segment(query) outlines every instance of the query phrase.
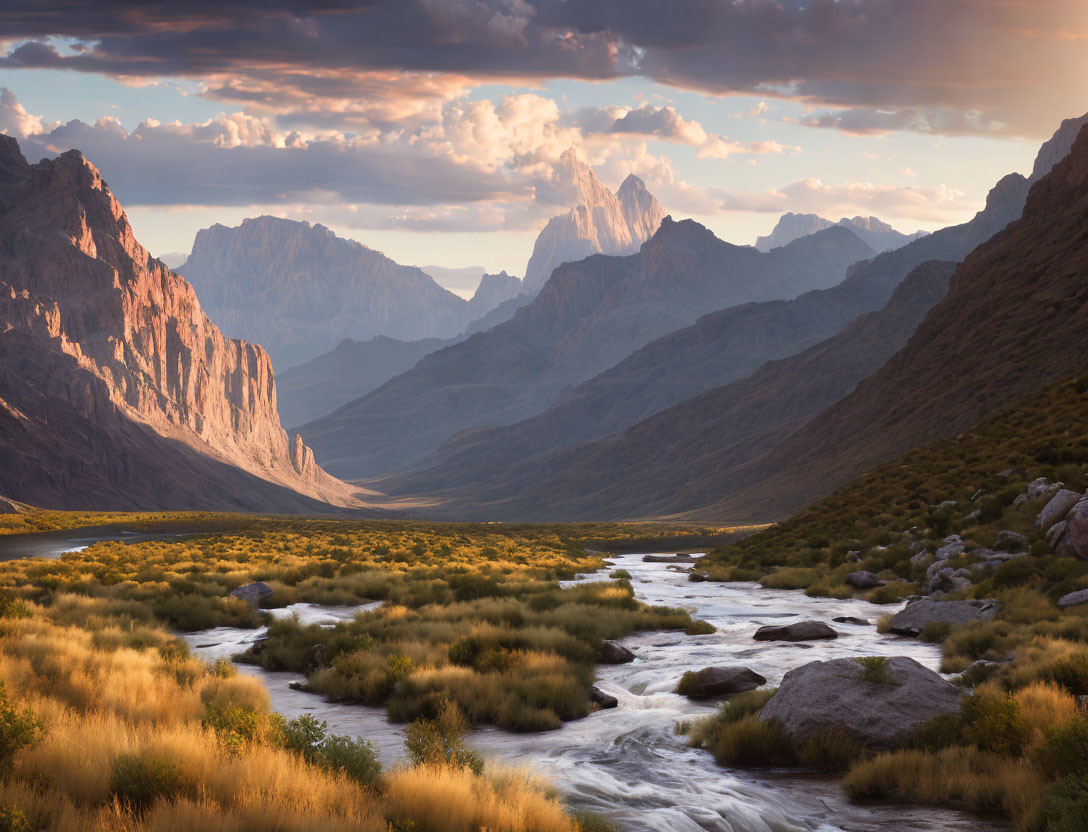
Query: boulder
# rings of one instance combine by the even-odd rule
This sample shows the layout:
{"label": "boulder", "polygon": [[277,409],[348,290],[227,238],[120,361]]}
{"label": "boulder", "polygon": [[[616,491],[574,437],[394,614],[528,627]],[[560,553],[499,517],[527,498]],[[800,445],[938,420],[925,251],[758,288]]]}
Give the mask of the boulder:
{"label": "boulder", "polygon": [[846,579],[849,584],[858,589],[863,589],[883,586],[885,582],[881,580],[872,572],[863,570],[855,572],[849,574]]}
{"label": "boulder", "polygon": [[688,579],[691,582],[707,582],[707,577],[705,574],[697,572],[690,572]]}
{"label": "boulder", "polygon": [[628,663],[634,660],[635,656],[629,649],[613,641],[604,640],[598,650],[598,659],[600,663],[607,664],[623,664]]}
{"label": "boulder", "polygon": [[937,505],[936,508],[941,511],[951,511],[957,508],[958,504],[956,500],[946,500]]}
{"label": "boulder", "polygon": [[1066,489],[1061,489],[1049,500],[1040,512],[1035,522],[1035,526],[1041,529],[1044,533],[1049,531],[1053,526],[1064,519],[1068,513],[1084,496],[1077,492]]}
{"label": "boulder", "polygon": [[962,555],[965,549],[965,545],[959,535],[951,535],[943,540],[944,545],[936,550],[935,557],[937,561],[942,561],[951,559]]}
{"label": "boulder", "polygon": [[671,563],[675,564],[684,563],[690,564],[695,563],[701,558],[692,554],[676,554],[674,555],[645,555],[642,562],[651,563]]}
{"label": "boulder", "polygon": [[1070,509],[1066,517],[1066,536],[1073,549],[1078,557],[1088,560],[1088,499],[1082,499]]}
{"label": "boulder", "polygon": [[1007,529],[999,532],[996,536],[993,545],[993,549],[1008,551],[1022,551],[1028,547],[1028,538],[1023,534]]}
{"label": "boulder", "polygon": [[1088,589],[1067,593],[1058,600],[1058,606],[1063,609],[1084,604],[1088,604]]}
{"label": "boulder", "polygon": [[766,678],[743,666],[715,666],[692,672],[686,673],[677,691],[693,699],[706,699],[720,697],[752,690],[766,683]]}
{"label": "boulder", "polygon": [[273,589],[265,583],[261,582],[256,582],[240,586],[231,591],[230,595],[245,601],[255,607],[258,606],[261,600],[273,594]]}
{"label": "boulder", "polygon": [[[930,594],[939,591],[943,594],[962,590],[970,587],[973,581],[971,571],[963,568],[954,570],[949,567],[945,567],[937,570],[930,576],[927,585],[927,589]],[[938,562],[934,566],[940,566],[942,562]]]}
{"label": "boulder", "polygon": [[912,556],[910,560],[912,566],[918,566],[925,562],[929,559],[933,557],[932,553],[925,549],[922,549]]}
{"label": "boulder", "polygon": [[595,685],[590,687],[589,692],[589,699],[596,704],[602,709],[609,709],[618,707],[618,698],[604,692]]}
{"label": "boulder", "polygon": [[866,619],[850,616],[839,616],[832,619],[834,623],[841,623],[865,626],[869,625],[871,623]]}
{"label": "boulder", "polygon": [[886,665],[887,681],[868,681],[862,678],[864,668],[857,659],[845,658],[813,662],[786,673],[779,688],[763,709],[759,718],[763,720],[779,719],[792,741],[801,742],[824,731],[838,729],[852,736],[868,748],[876,750],[894,748],[907,742],[920,726],[934,718],[960,712],[962,692],[958,688],[910,657],[888,657]]}
{"label": "boulder", "polygon": [[789,641],[793,642],[822,639],[835,639],[839,635],[835,630],[825,623],[816,621],[804,621],[786,625],[771,625],[760,627],[753,636],[756,641]]}
{"label": "boulder", "polygon": [[982,600],[978,599],[940,602],[927,599],[922,599],[909,604],[891,618],[889,625],[889,631],[895,634],[907,636],[918,636],[930,622],[945,622],[954,627],[974,621],[983,621],[992,619],[1004,607],[1000,602],[990,599]]}
{"label": "boulder", "polygon": [[1060,482],[1054,483],[1050,483],[1046,477],[1040,477],[1029,484],[1024,493],[1018,496],[1013,502],[1013,507],[1016,508],[1022,507],[1028,503],[1044,499],[1048,500],[1061,490],[1064,484]]}

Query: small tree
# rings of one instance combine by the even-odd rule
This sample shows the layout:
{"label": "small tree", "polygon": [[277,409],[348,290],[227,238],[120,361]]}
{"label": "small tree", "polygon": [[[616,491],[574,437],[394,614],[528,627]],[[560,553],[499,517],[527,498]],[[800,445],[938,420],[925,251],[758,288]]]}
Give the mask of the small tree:
{"label": "small tree", "polygon": [[405,748],[411,760],[418,765],[469,769],[476,773],[482,772],[483,760],[477,753],[467,748],[464,741],[469,726],[456,704],[445,700],[440,706],[435,720],[418,719],[410,724],[406,732]]}
{"label": "small tree", "polygon": [[11,704],[4,685],[0,682],[0,768],[5,768],[10,764],[16,753],[24,748],[31,747],[39,743],[46,733],[44,723],[29,709],[18,710]]}

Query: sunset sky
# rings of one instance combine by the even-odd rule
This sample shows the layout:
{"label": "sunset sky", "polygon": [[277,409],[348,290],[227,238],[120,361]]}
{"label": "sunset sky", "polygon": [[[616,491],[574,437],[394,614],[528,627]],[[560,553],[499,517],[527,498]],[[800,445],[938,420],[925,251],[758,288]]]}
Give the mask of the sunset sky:
{"label": "sunset sky", "polygon": [[1088,8],[1084,0],[735,0],[374,0],[370,2],[252,3],[23,2],[8,0],[0,10],[0,130],[19,138],[30,161],[76,146],[95,162],[127,209],[140,239],[156,254],[188,250],[197,229],[267,212],[324,224],[408,264],[475,265],[522,274],[536,233],[548,217],[562,210],[564,189],[554,173],[559,155],[573,145],[613,188],[631,171],[641,176],[673,217],[694,217],[730,242],[751,243],[788,210],[840,216],[877,215],[904,231],[929,230],[970,218],[1000,175],[1029,170],[1036,148],[1066,118],[1088,112]]}

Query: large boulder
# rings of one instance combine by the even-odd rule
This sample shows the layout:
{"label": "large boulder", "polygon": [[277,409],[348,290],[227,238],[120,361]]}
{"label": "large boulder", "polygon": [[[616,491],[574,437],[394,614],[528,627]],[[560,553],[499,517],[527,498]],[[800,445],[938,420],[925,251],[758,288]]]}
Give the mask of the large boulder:
{"label": "large boulder", "polygon": [[609,709],[618,707],[618,699],[614,696],[603,691],[595,685],[590,687],[589,692],[589,699],[603,709]]}
{"label": "large boulder", "polygon": [[863,589],[883,586],[884,582],[873,573],[869,571],[862,570],[851,573],[847,576],[846,580],[849,584],[857,589]]}
{"label": "large boulder", "polygon": [[631,662],[635,659],[635,655],[627,648],[613,641],[603,641],[598,651],[598,659],[600,663],[607,664],[623,664]]}
{"label": "large boulder", "polygon": [[792,740],[799,742],[828,730],[839,730],[850,735],[871,749],[887,749],[902,745],[926,722],[940,716],[957,713],[961,707],[961,690],[909,657],[889,657],[881,673],[869,674],[859,659],[845,658],[813,662],[787,672],[779,688],[760,713],[761,720],[779,720]]}
{"label": "large boulder", "polygon": [[706,699],[720,697],[752,690],[766,683],[766,678],[743,666],[715,666],[692,672],[685,673],[676,691],[694,699]]}
{"label": "large boulder", "polygon": [[756,641],[771,641],[776,640],[796,642],[800,641],[837,638],[839,634],[826,623],[815,621],[804,621],[786,625],[771,625],[760,627],[754,635]]}
{"label": "large boulder", "polygon": [[1035,522],[1035,526],[1041,529],[1044,533],[1049,531],[1055,524],[1065,519],[1068,512],[1084,497],[1080,493],[1066,489],[1061,489],[1049,500],[1040,512]]}
{"label": "large boulder", "polygon": [[1071,508],[1065,518],[1066,526],[1065,536],[1078,557],[1088,560],[1088,498],[1081,500]]}
{"label": "large boulder", "polygon": [[264,598],[272,595],[274,591],[270,586],[263,582],[256,582],[237,587],[230,592],[230,595],[245,601],[254,607],[259,606],[260,601]]}
{"label": "large boulder", "polygon": [[1084,604],[1088,604],[1088,589],[1068,593],[1058,599],[1058,606],[1063,609]]}
{"label": "large boulder", "polygon": [[938,562],[951,559],[961,556],[965,549],[965,545],[960,536],[955,534],[947,537],[943,540],[944,545],[936,549],[935,558]]}
{"label": "large boulder", "polygon": [[997,550],[1001,550],[1010,552],[1015,551],[1024,551],[1028,546],[1028,538],[1024,535],[1015,531],[1006,529],[998,532],[993,543],[993,548]]}
{"label": "large boulder", "polygon": [[918,636],[930,622],[940,622],[947,623],[953,627],[972,622],[990,620],[1004,607],[1001,603],[993,599],[982,600],[976,599],[940,602],[927,599],[922,599],[910,603],[891,618],[889,625],[890,632],[906,636]]}

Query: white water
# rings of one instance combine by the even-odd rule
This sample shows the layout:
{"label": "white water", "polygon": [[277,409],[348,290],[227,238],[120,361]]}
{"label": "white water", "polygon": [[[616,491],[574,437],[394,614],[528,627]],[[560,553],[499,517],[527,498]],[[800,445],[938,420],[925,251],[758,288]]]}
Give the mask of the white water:
{"label": "white water", "polygon": [[[643,563],[641,554],[609,557],[615,566],[579,580],[604,580],[612,568],[627,569],[638,598],[650,604],[682,607],[719,628],[715,635],[689,636],[671,631],[634,634],[622,641],[638,657],[630,664],[598,667],[599,687],[618,698],[619,708],[597,712],[552,732],[515,735],[488,728],[474,732],[470,743],[489,757],[527,766],[555,782],[569,806],[606,813],[629,832],[844,832],[916,830],[931,832],[1003,829],[1001,825],[947,809],[890,805],[853,805],[846,801],[834,779],[786,772],[751,773],[718,767],[707,752],[690,748],[674,733],[674,723],[714,712],[713,704],[694,703],[671,692],[684,671],[719,664],[744,664],[776,685],[786,671],[810,661],[853,655],[907,655],[936,670],[939,663],[939,647],[875,632],[875,621],[890,609],[855,600],[811,599],[799,592],[763,589],[756,584],[690,583],[686,575],[663,563]],[[377,744],[384,765],[395,763],[402,754],[403,729],[388,722],[383,709],[332,703],[288,687],[300,674],[270,673],[244,664],[239,670],[259,676],[270,690],[273,708],[291,718],[307,711],[328,722],[331,731],[363,737]],[[843,615],[869,619],[872,625],[832,624],[841,634],[837,640],[800,643],[752,641],[752,634],[758,626],[810,619],[825,621]],[[195,653],[208,660],[241,652],[265,631],[220,628],[185,636]],[[372,606],[329,608],[298,604],[272,613],[278,616],[298,613],[304,622],[334,624]]]}

